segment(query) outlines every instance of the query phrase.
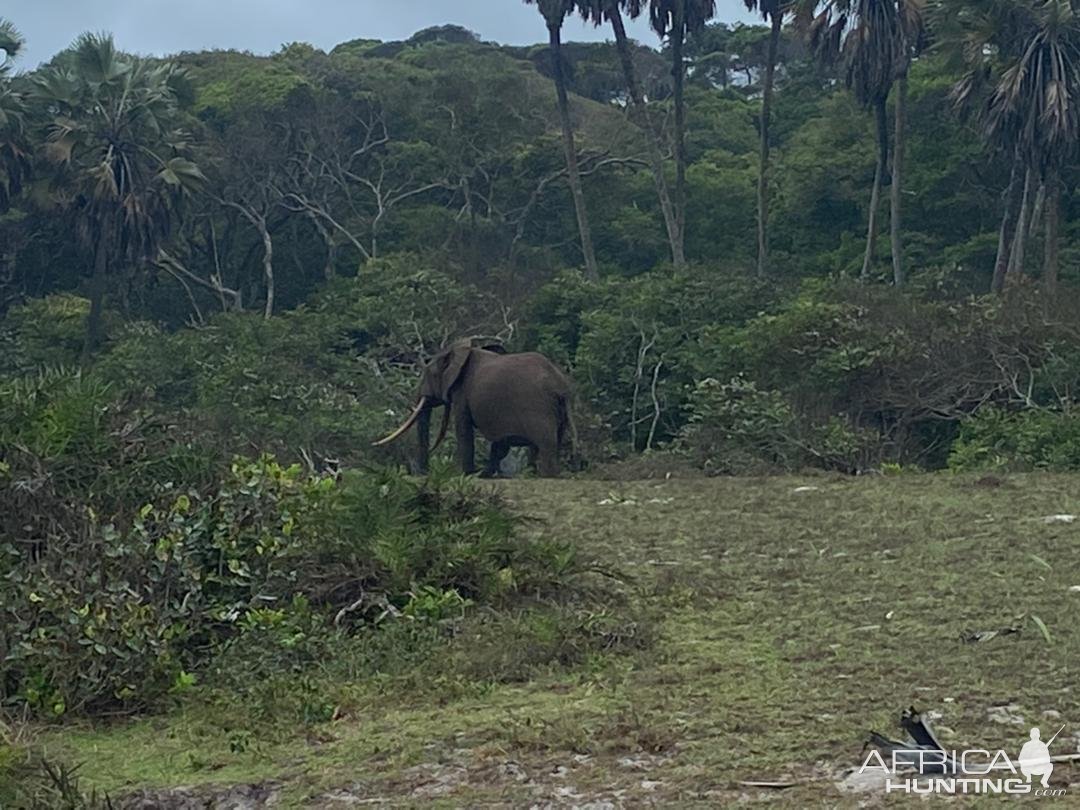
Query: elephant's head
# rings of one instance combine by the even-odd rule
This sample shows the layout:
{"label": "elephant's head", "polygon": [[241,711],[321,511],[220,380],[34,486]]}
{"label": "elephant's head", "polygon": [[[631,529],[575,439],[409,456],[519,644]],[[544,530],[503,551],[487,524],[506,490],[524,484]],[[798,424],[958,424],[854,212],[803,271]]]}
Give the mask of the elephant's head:
{"label": "elephant's head", "polygon": [[390,443],[406,433],[413,425],[417,425],[419,444],[418,466],[421,472],[426,471],[428,464],[431,409],[437,406],[444,406],[443,418],[433,450],[440,445],[446,434],[454,391],[464,374],[473,350],[470,344],[458,344],[440,352],[426,366],[422,377],[417,401],[411,414],[396,431],[374,444],[377,446]]}
{"label": "elephant's head", "polygon": [[470,345],[456,345],[440,352],[425,367],[419,391],[419,399],[428,401],[433,405],[450,405],[454,388],[460,380],[473,351]]}

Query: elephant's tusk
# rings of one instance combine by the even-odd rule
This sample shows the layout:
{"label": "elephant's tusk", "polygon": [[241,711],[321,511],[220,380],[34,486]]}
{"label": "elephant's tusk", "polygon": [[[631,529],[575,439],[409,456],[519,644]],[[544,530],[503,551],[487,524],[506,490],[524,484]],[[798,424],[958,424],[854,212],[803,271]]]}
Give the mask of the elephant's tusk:
{"label": "elephant's tusk", "polygon": [[389,443],[395,440],[411,428],[425,406],[426,401],[426,397],[421,397],[411,414],[407,419],[399,428],[389,435],[379,441],[373,442],[373,446],[381,446]]}
{"label": "elephant's tusk", "polygon": [[435,442],[431,449],[433,451],[439,447],[446,435],[448,427],[450,412],[450,405],[445,405],[444,412],[439,433]]}

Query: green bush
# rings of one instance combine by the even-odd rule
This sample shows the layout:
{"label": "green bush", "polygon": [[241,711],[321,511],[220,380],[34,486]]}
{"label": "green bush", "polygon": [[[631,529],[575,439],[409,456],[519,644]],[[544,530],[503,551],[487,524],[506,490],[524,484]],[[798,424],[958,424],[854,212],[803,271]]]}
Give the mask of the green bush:
{"label": "green bush", "polygon": [[1007,296],[953,301],[927,299],[919,294],[848,282],[806,281],[797,295],[742,325],[703,329],[697,379],[744,379],[763,391],[780,393],[805,430],[822,431],[827,446],[813,448],[825,456],[857,454],[865,467],[889,461],[928,467],[942,467],[962,421],[986,403],[1057,408],[1080,384],[1080,365],[1069,300],[1047,301],[1026,288],[1013,289]]}
{"label": "green bush", "polygon": [[[0,510],[0,540],[29,532],[28,525],[42,536],[49,535],[48,522],[79,511],[81,499],[88,499],[107,514],[128,504],[133,511],[162,488],[168,489],[181,480],[193,485],[207,483],[220,456],[218,449],[193,442],[168,421],[131,402],[98,376],[60,368],[22,377],[0,378],[0,484],[9,487],[7,512]],[[30,483],[20,489],[9,489],[16,478]],[[42,505],[51,498],[49,509]]]}
{"label": "green bush", "polygon": [[679,437],[678,447],[696,459],[707,471],[726,474],[764,473],[796,470],[807,465],[852,472],[865,467],[876,437],[854,428],[837,416],[815,425],[806,423],[781,393],[758,390],[755,383],[736,377],[726,384],[709,378],[697,384],[689,397],[688,420]]}
{"label": "green bush", "polygon": [[795,436],[797,419],[789,404],[779,393],[759,390],[753,383],[737,378],[725,384],[713,379],[706,379],[697,384],[690,396],[688,421],[680,436],[680,446],[694,455],[707,470],[729,474],[791,469],[798,465],[802,455]]}
{"label": "green bush", "polygon": [[389,421],[383,413],[399,399],[398,387],[406,384],[403,373],[377,374],[371,366],[361,363],[348,346],[348,335],[340,322],[301,311],[267,321],[252,314],[233,314],[217,317],[207,328],[168,334],[147,327],[123,337],[94,371],[121,390],[129,390],[149,408],[165,413],[192,432],[211,437],[233,452],[249,452],[252,446],[298,460],[305,451],[315,458],[327,457],[352,462],[369,456],[370,442]]}
{"label": "green bush", "polygon": [[318,651],[300,655],[311,644],[319,645],[330,615],[347,628],[388,614],[425,618],[449,604],[462,607],[470,600],[498,603],[521,591],[534,594],[553,590],[566,572],[565,551],[513,539],[512,522],[501,509],[457,479],[414,482],[395,474],[351,473],[341,478],[309,476],[268,459],[236,464],[215,491],[173,493],[143,507],[129,525],[108,524],[88,511],[79,525],[50,537],[31,554],[5,542],[0,548],[10,575],[0,588],[3,696],[47,714],[96,710],[115,705],[142,705],[184,685],[186,673],[197,670],[203,654],[245,633],[258,640],[263,662],[276,661],[267,649],[282,648],[302,663],[314,660]]}
{"label": "green bush", "polygon": [[290,459],[327,458],[346,463],[405,458],[402,444],[374,451],[370,441],[396,427],[414,402],[420,366],[446,342],[468,332],[485,329],[496,307],[474,290],[406,255],[368,263],[357,278],[335,280],[303,307],[268,320],[253,312],[217,316],[204,327],[169,334],[146,324],[129,327],[95,368],[100,376],[196,432],[204,433],[234,452],[248,453],[253,446]]}
{"label": "green bush", "polygon": [[[79,358],[85,337],[85,324],[89,309],[89,300],[70,294],[57,294],[27,301],[8,310],[0,327],[0,373],[20,373],[42,368],[76,364]],[[115,319],[107,312],[103,328],[107,335],[116,329]]]}
{"label": "green bush", "polygon": [[701,375],[710,332],[719,325],[738,328],[777,302],[775,291],[745,275],[708,266],[692,266],[676,274],[649,273],[630,280],[616,279],[590,285],[577,274],[567,274],[538,292],[526,319],[523,340],[530,348],[534,347],[571,368],[583,405],[596,416],[602,434],[635,451],[673,439],[685,421],[686,394]]}
{"label": "green bush", "polygon": [[958,471],[995,469],[1022,471],[1040,469],[1059,471],[1074,471],[1080,469],[1080,416],[1073,412],[1035,409],[1013,412],[987,406],[962,423],[960,433],[949,454],[949,468]]}
{"label": "green bush", "polygon": [[[265,457],[191,471],[170,461],[170,444],[145,425],[154,421],[125,401],[109,400],[108,389],[76,373],[55,373],[0,387],[0,411],[5,417],[0,442],[0,568],[8,573],[0,581],[0,701],[50,716],[144,706],[190,687],[214,655],[247,636],[261,652],[264,667],[274,669],[284,660],[301,668],[324,654],[334,634],[399,616],[409,621],[430,622],[473,602],[497,605],[558,592],[579,567],[572,547],[515,537],[515,522],[493,495],[483,495],[469,481],[437,473],[419,482],[390,471],[314,475]],[[181,452],[214,458],[194,445]]]}

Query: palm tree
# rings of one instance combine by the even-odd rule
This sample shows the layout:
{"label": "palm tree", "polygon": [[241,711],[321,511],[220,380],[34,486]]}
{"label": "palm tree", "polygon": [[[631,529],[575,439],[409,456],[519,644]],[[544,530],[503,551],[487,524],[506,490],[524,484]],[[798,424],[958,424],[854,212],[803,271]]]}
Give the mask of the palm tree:
{"label": "palm tree", "polygon": [[610,23],[631,103],[632,111],[646,136],[651,168],[668,237],[673,263],[677,268],[685,265],[684,247],[668,184],[658,133],[651,119],[642,87],[634,64],[632,51],[623,20],[623,9],[632,20],[640,15],[644,7],[642,0],[585,0],[578,5],[583,17],[598,26],[606,20]]}
{"label": "palm tree", "polygon": [[35,94],[51,112],[44,157],[56,168],[52,181],[58,203],[74,215],[78,237],[92,257],[93,271],[83,356],[85,364],[100,340],[102,309],[109,274],[137,267],[155,258],[168,235],[179,197],[200,185],[204,176],[186,156],[187,140],[181,128],[179,97],[187,76],[171,63],[156,63],[118,53],[110,36],[86,34],[35,80]]}
{"label": "palm tree", "polygon": [[[1008,258],[1006,276],[1013,274],[1022,274],[1025,266],[1025,253],[1026,241],[1034,219],[1032,215],[1040,198],[1038,194],[1033,194],[1035,179],[1033,171],[1029,167],[1025,173],[1025,177],[1016,226],[1015,234]],[[1045,190],[1040,185],[1040,189],[1045,195]]]}
{"label": "palm tree", "polygon": [[943,33],[942,48],[952,46],[967,59],[969,70],[953,91],[960,106],[980,106],[986,140],[1010,157],[1011,168],[991,289],[997,293],[1003,289],[1011,255],[1022,254],[1023,246],[1014,244],[1026,227],[1026,214],[1021,195],[1022,185],[1030,193],[1029,172],[1041,179],[1045,195],[1044,284],[1051,289],[1057,284],[1059,260],[1061,169],[1075,155],[1080,133],[1080,18],[1075,0],[1000,0],[992,5],[939,2],[935,8]]}
{"label": "palm tree", "polygon": [[787,0],[743,0],[748,11],[756,11],[771,24],[767,50],[765,75],[762,90],[762,104],[760,122],[760,154],[757,199],[757,234],[758,240],[757,273],[760,277],[766,273],[768,249],[768,176],[770,156],[770,126],[777,60],[783,22],[788,4]]}
{"label": "palm tree", "polygon": [[1018,40],[1014,35],[1020,28],[1021,8],[1010,0],[992,4],[935,0],[931,6],[932,24],[935,34],[936,48],[944,60],[946,69],[963,76],[953,87],[953,99],[957,109],[966,114],[975,109],[982,120],[984,137],[1008,162],[1010,168],[1009,179],[1004,195],[1004,202],[991,284],[991,292],[1000,292],[1003,288],[1010,259],[1014,252],[1017,220],[1017,208],[1020,202],[1020,175],[1026,175],[1018,145],[992,139],[987,119],[988,100],[996,78],[1001,75],[1009,61],[1018,55]]}
{"label": "palm tree", "polygon": [[585,267],[586,278],[598,281],[599,275],[592,240],[586,205],[582,188],[568,98],[561,44],[561,29],[566,17],[577,8],[577,0],[524,0],[528,4],[536,4],[544,18],[549,36],[549,46],[561,125],[567,171],[567,178],[574,204]]}
{"label": "palm tree", "polygon": [[839,63],[843,68],[845,82],[860,105],[874,112],[878,153],[869,211],[866,248],[860,278],[868,278],[876,246],[881,191],[889,158],[889,140],[887,110],[887,99],[904,58],[904,37],[896,0],[797,0],[796,21],[820,59],[826,63]]}
{"label": "palm tree", "polygon": [[686,176],[687,160],[685,144],[685,110],[684,89],[686,74],[684,48],[688,34],[701,31],[709,20],[715,15],[716,7],[715,0],[650,0],[649,8],[651,28],[662,38],[667,38],[671,50],[673,85],[676,171],[675,194],[675,217],[680,240],[685,243]]}
{"label": "palm tree", "polygon": [[8,209],[14,196],[18,194],[29,170],[29,159],[24,136],[24,105],[22,96],[12,85],[9,75],[12,61],[17,57],[24,44],[23,38],[10,22],[0,18],[0,51],[3,57],[0,63],[0,214]]}
{"label": "palm tree", "polygon": [[899,55],[896,66],[894,136],[891,191],[890,222],[891,249],[894,279],[896,286],[903,284],[905,276],[902,231],[902,208],[903,176],[906,151],[908,77],[912,62],[925,46],[925,0],[896,0],[898,21]]}
{"label": "palm tree", "polygon": [[988,132],[992,139],[1016,145],[1030,167],[1041,173],[1046,191],[1046,228],[1043,281],[1050,290],[1056,286],[1059,267],[1059,244],[1061,193],[1061,170],[1066,161],[1075,156],[1080,130],[1080,21],[1071,0],[1047,0],[1046,2],[1024,3],[1026,13],[1016,34],[1019,55],[1002,74],[991,96],[987,114]]}

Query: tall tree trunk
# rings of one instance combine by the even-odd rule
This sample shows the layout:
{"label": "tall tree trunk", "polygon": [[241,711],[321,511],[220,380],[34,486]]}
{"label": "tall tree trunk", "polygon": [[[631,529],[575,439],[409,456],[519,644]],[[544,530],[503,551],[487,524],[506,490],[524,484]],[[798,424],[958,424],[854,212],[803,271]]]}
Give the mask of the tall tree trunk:
{"label": "tall tree trunk", "polygon": [[778,49],[782,30],[783,15],[775,12],[771,18],[771,30],[768,45],[760,123],[760,152],[757,205],[758,209],[757,234],[758,238],[757,275],[764,276],[767,268],[768,254],[768,228],[769,206],[768,194],[770,153],[770,132],[771,114]]}
{"label": "tall tree trunk", "polygon": [[561,50],[561,37],[560,26],[549,25],[549,39],[563,139],[568,180],[574,204],[585,267],[586,278],[592,281],[600,280],[593,247],[590,226],[580,178],[566,86]]}
{"label": "tall tree trunk", "polygon": [[890,231],[894,284],[900,287],[904,282],[904,254],[902,238],[902,186],[906,145],[906,134],[908,78],[906,71],[898,78],[896,86],[894,140],[891,193]]}
{"label": "tall tree trunk", "polygon": [[1033,202],[1031,196],[1033,181],[1033,172],[1029,167],[1025,175],[1025,179],[1016,228],[1006,273],[1007,277],[1022,274],[1024,269],[1026,239],[1028,235],[1028,223]]}
{"label": "tall tree trunk", "polygon": [[685,265],[684,248],[664,169],[664,161],[658,135],[651,120],[643,91],[637,76],[628,39],[617,0],[609,0],[608,12],[615,39],[616,46],[635,115],[646,136],[650,162],[656,188],[667,232],[674,265],[679,268]]}
{"label": "tall tree trunk", "polygon": [[273,246],[272,239],[265,222],[260,219],[257,225],[263,244],[263,269],[266,288],[266,297],[264,311],[264,319],[270,319],[273,315],[275,299],[275,282],[273,264]]}
{"label": "tall tree trunk", "polygon": [[889,140],[886,99],[882,98],[874,106],[878,147],[878,154],[869,212],[867,234],[867,240],[863,266],[860,276],[863,280],[868,279],[875,251],[875,245],[878,234],[878,225],[881,191],[888,162],[889,152]]}
{"label": "tall tree trunk", "polygon": [[1045,179],[1039,181],[1039,186],[1033,202],[1028,222],[1027,238],[1031,238],[1036,233],[1042,224],[1042,216],[1045,208],[1046,196],[1046,190]]}
{"label": "tall tree trunk", "polygon": [[80,366],[84,368],[88,366],[91,357],[101,340],[101,327],[104,297],[106,288],[110,247],[110,228],[105,224],[101,229],[95,251],[94,268],[90,288],[90,308],[86,321],[86,330],[80,358]]}
{"label": "tall tree trunk", "polygon": [[997,252],[991,284],[991,292],[1000,293],[1003,289],[1010,254],[1015,233],[1016,216],[1020,195],[1020,184],[1019,179],[1020,163],[1019,154],[1013,154],[1009,183],[1005,192],[1004,209],[999,235]]}
{"label": "tall tree trunk", "polygon": [[329,281],[334,278],[337,258],[337,246],[332,235],[320,220],[319,216],[312,212],[309,212],[309,219],[322,240],[323,240],[326,252],[323,274],[325,280]]}
{"label": "tall tree trunk", "polygon": [[683,54],[685,35],[683,0],[677,0],[674,4],[674,23],[670,34],[671,38],[674,96],[675,152],[676,161],[675,212],[679,235],[685,249],[686,219],[686,175],[687,161],[685,139],[685,103],[684,99],[685,67]]}
{"label": "tall tree trunk", "polygon": [[1046,210],[1045,214],[1046,228],[1043,278],[1043,282],[1046,289],[1052,291],[1057,287],[1059,264],[1059,252],[1061,189],[1059,171],[1058,167],[1050,167],[1046,173]]}
{"label": "tall tree trunk", "polygon": [[328,235],[326,243],[327,249],[327,256],[324,268],[324,276],[325,280],[329,281],[333,279],[336,273],[336,269],[338,248],[332,236]]}

